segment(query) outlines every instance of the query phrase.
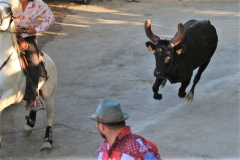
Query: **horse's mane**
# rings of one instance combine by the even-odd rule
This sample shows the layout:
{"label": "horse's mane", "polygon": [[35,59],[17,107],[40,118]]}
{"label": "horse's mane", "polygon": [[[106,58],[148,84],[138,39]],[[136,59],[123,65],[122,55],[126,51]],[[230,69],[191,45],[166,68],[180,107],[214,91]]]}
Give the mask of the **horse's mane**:
{"label": "horse's mane", "polygon": [[[11,33],[11,37],[13,45],[13,46],[18,54],[20,54],[20,51],[17,41],[16,33]],[[16,32],[15,25],[13,21],[10,26],[10,31],[12,32]]]}
{"label": "horse's mane", "polygon": [[[21,2],[20,4],[19,0],[1,0],[8,3],[12,6],[11,7],[12,10],[17,9],[21,9]],[[18,54],[20,54],[20,50],[17,42],[16,33],[11,33],[11,38],[12,40],[13,46]],[[12,22],[9,27],[10,31],[11,32],[16,32],[16,30],[14,22],[12,20]]]}

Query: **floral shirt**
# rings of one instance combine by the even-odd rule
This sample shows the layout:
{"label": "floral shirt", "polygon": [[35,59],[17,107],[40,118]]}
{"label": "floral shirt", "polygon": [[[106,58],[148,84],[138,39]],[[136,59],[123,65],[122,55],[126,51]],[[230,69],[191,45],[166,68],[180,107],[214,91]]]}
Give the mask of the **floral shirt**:
{"label": "floral shirt", "polygon": [[[42,32],[48,29],[50,25],[54,23],[55,21],[54,15],[53,14],[49,7],[48,7],[46,3],[45,3],[41,0],[36,0],[32,1],[29,1],[25,10],[23,12],[21,4],[19,8],[14,8],[13,11],[13,16],[17,18],[15,20],[14,18],[15,26],[22,27],[34,27],[37,33]],[[25,34],[27,33],[23,33],[20,35],[24,38],[32,35]],[[38,26],[38,19],[39,17],[43,18],[43,20]]]}
{"label": "floral shirt", "polygon": [[161,160],[160,154],[159,154],[157,146],[152,142],[151,142],[140,136],[135,134],[132,134],[129,126],[126,126],[118,135],[113,145],[110,147],[109,143],[105,140],[102,143],[98,151],[98,155],[97,160]]}

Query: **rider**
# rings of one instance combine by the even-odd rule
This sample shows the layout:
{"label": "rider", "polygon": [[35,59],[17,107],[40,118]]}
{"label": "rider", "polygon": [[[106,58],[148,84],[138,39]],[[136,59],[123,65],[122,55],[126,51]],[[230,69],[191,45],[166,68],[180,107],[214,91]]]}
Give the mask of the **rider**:
{"label": "rider", "polygon": [[[28,43],[28,48],[25,52],[25,56],[28,62],[29,68],[28,66],[28,71],[30,74],[31,81],[34,83],[27,83],[26,88],[26,90],[24,98],[27,102],[26,107],[31,109],[34,110],[45,108],[44,103],[39,97],[38,88],[38,84],[40,76],[39,50],[37,44],[37,39],[36,34],[40,32],[42,32],[48,29],[50,25],[54,23],[55,19],[53,14],[48,5],[41,0],[18,0],[20,1],[19,6],[18,8],[14,8],[13,11],[13,16],[17,18],[14,19],[16,30]],[[38,20],[39,17],[43,18],[43,20],[39,25]]]}

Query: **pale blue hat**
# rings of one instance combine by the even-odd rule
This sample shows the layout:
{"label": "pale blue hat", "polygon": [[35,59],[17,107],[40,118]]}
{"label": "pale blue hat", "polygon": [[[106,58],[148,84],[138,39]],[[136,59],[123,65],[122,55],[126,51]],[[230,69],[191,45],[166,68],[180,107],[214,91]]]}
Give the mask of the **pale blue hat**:
{"label": "pale blue hat", "polygon": [[120,103],[116,100],[112,99],[102,99],[97,108],[95,114],[89,117],[91,119],[99,122],[106,123],[115,123],[124,121],[129,118],[129,114],[121,111]]}

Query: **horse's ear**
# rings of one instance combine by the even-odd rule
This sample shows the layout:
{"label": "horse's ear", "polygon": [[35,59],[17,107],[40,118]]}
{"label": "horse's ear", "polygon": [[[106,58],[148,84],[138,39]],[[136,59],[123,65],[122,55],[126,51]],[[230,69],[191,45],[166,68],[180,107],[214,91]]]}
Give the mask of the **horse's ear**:
{"label": "horse's ear", "polygon": [[155,43],[154,45],[151,41],[147,41],[149,42],[145,42],[147,43],[145,44],[148,49],[148,51],[156,50],[155,49]]}

